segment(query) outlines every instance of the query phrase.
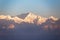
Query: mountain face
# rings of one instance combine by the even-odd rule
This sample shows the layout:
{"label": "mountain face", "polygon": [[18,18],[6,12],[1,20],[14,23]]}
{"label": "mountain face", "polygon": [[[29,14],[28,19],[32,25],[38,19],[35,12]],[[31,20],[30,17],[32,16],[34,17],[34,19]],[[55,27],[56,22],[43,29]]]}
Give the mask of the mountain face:
{"label": "mountain face", "polygon": [[30,12],[31,13],[24,14],[23,13],[21,17],[21,15],[19,16],[20,15],[15,16],[11,17],[13,16],[5,15],[0,15],[0,39],[3,40],[60,40],[60,19],[58,18],[56,18],[52,16],[48,18],[42,17],[37,15]]}
{"label": "mountain face", "polygon": [[13,20],[17,23],[25,22],[32,23],[41,24],[45,22],[47,21],[45,20],[49,20],[47,19],[55,21],[59,19],[52,16],[48,18],[42,17],[34,14],[30,12],[30,13],[25,14],[21,14],[19,17],[19,15],[12,17],[8,15],[0,15],[0,19],[11,20]]}
{"label": "mountain face", "polygon": [[[47,18],[40,16],[34,14],[30,12],[26,14],[22,14],[22,16],[20,15],[22,17],[19,17],[19,14],[17,17],[21,18],[25,21],[24,22],[32,23],[41,24],[45,22],[46,22],[46,20],[50,19],[54,21],[58,20],[59,19],[52,16],[48,18]],[[24,18],[23,19],[23,17],[24,17]]]}
{"label": "mountain face", "polygon": [[[26,25],[26,23],[29,24],[34,24],[38,26],[42,25],[46,28],[48,29],[50,25],[51,27],[49,28],[56,27],[57,27],[59,23],[59,26],[60,24],[59,20],[60,22],[60,19],[56,18],[52,16],[48,18],[47,18],[40,16],[37,15],[30,12],[29,13],[20,15],[19,17],[19,15],[15,16],[11,17],[13,16],[7,15],[0,15],[0,23],[3,23],[7,24],[5,25],[9,24],[9,28],[13,28],[14,28],[15,24],[22,24]],[[8,22],[6,23],[5,23],[5,22]],[[11,22],[11,23],[10,24],[10,22]],[[11,24],[13,25],[10,25]],[[11,26],[12,26],[13,27],[11,27]],[[3,26],[3,28],[4,28],[4,27]]]}
{"label": "mountain face", "polygon": [[17,15],[18,17],[23,19],[30,13],[25,13],[27,14],[23,14]]}

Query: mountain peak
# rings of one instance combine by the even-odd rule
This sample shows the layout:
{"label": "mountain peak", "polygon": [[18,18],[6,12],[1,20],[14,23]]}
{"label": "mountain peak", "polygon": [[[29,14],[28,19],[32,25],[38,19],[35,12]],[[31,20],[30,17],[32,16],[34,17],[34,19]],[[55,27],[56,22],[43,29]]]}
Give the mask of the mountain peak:
{"label": "mountain peak", "polygon": [[32,16],[34,15],[37,16],[31,12],[27,13],[27,16]]}
{"label": "mountain peak", "polygon": [[34,14],[31,12],[26,13],[29,15],[30,14]]}
{"label": "mountain peak", "polygon": [[51,19],[55,21],[57,21],[59,19],[53,16],[50,16],[49,19]]}
{"label": "mountain peak", "polygon": [[31,12],[27,12],[29,13],[26,13],[26,18],[28,16],[35,15],[35,14]]}
{"label": "mountain peak", "polygon": [[4,19],[9,20],[12,18],[10,15],[0,15],[0,19]]}
{"label": "mountain peak", "polygon": [[32,12],[29,12],[27,13],[22,14],[16,16],[23,19],[25,19],[25,17],[28,17],[26,16],[33,14]]}
{"label": "mountain peak", "polygon": [[24,20],[26,21],[24,22],[35,23],[33,22],[37,17],[38,16],[30,12],[28,13],[26,14],[28,14],[25,18]]}

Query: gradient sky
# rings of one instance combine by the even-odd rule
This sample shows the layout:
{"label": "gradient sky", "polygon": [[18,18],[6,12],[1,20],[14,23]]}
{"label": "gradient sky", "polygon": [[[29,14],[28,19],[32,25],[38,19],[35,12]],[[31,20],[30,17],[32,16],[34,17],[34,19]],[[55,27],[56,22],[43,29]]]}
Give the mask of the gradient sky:
{"label": "gradient sky", "polygon": [[23,13],[32,12],[39,15],[44,16],[46,17],[51,16],[59,17],[60,19],[60,0],[0,0],[0,14],[15,15],[18,15]]}

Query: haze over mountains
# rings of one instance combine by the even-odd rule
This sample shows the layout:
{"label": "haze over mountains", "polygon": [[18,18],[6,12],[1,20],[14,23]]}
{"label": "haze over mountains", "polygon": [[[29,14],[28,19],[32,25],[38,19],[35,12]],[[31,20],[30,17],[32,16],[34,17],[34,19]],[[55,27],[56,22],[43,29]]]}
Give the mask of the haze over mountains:
{"label": "haze over mountains", "polygon": [[58,18],[56,18],[52,16],[47,18],[45,17],[39,16],[30,12],[31,13],[28,13],[20,15],[13,16],[13,17],[9,15],[0,15],[0,40],[60,40],[60,19]]}

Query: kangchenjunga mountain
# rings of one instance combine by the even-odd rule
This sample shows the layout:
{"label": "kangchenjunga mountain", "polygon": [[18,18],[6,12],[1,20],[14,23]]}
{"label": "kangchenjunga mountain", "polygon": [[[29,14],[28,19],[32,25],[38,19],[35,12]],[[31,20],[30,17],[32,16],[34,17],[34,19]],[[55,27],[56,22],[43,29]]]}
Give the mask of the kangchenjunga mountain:
{"label": "kangchenjunga mountain", "polygon": [[60,19],[58,18],[56,18],[52,16],[48,18],[37,15],[30,12],[29,13],[18,15],[11,17],[13,16],[7,15],[0,15],[0,39],[3,40],[60,40]]}
{"label": "kangchenjunga mountain", "polygon": [[9,15],[0,15],[0,19],[13,20],[17,23],[23,22],[34,23],[41,24],[45,22],[46,22],[46,20],[50,19],[54,21],[57,21],[59,19],[52,16],[48,18],[36,15],[30,12],[29,13],[18,15],[13,17]]}

